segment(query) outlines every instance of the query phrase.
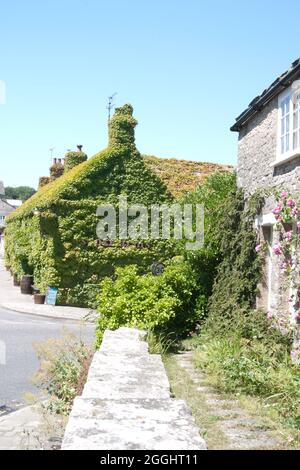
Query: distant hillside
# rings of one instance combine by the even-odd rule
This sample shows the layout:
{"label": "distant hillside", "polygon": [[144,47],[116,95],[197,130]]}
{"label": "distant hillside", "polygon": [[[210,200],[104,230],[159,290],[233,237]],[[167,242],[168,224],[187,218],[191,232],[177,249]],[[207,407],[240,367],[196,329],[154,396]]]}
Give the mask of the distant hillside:
{"label": "distant hillside", "polygon": [[152,156],[148,156],[144,155],[143,157],[146,163],[162,180],[167,186],[170,191],[176,198],[181,196],[187,192],[196,188],[206,177],[215,172],[219,172],[234,171],[234,167],[229,165],[190,161],[184,160],[178,160],[174,158],[160,158]]}

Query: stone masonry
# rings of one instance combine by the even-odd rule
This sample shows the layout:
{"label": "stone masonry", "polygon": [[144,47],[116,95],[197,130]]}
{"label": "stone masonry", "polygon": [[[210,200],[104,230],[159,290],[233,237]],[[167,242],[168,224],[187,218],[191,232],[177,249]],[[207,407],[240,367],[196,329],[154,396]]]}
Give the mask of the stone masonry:
{"label": "stone masonry", "polygon": [[[255,114],[246,124],[242,126],[239,133],[237,177],[238,187],[243,188],[247,197],[259,189],[273,188],[284,190],[293,195],[300,193],[300,156],[296,157],[288,161],[271,165],[276,161],[278,129],[278,95]],[[281,312],[286,317],[290,315],[289,290],[283,287],[284,282],[280,268],[280,260],[271,255],[266,261],[262,283],[258,286],[260,294],[257,299],[257,307],[266,310]],[[271,222],[259,228],[259,237],[261,242],[266,241],[272,248],[279,240],[277,231],[271,229]],[[275,206],[276,202],[274,197],[267,197],[261,216],[270,214]],[[295,343],[300,349],[300,343],[296,337]],[[272,273],[270,286],[270,268]],[[288,231],[293,227],[287,227]],[[271,269],[269,264],[271,258]]]}
{"label": "stone masonry", "polygon": [[149,355],[147,342],[140,340],[143,333],[135,329],[121,328],[115,331],[106,331],[103,340],[100,350],[95,353],[88,375],[87,381],[81,397],[76,397],[63,440],[62,450],[205,450],[206,446],[184,401],[171,398],[168,379],[160,355]]}
{"label": "stone masonry", "polygon": [[[253,194],[258,188],[277,187],[281,187],[292,193],[300,192],[300,156],[288,162],[280,164],[279,166],[273,167],[271,165],[276,159],[278,116],[278,99],[276,97],[259,113],[242,128],[239,135],[237,176],[238,186],[244,188],[248,194]],[[273,207],[273,201],[266,205],[264,213],[270,212],[271,207]]]}

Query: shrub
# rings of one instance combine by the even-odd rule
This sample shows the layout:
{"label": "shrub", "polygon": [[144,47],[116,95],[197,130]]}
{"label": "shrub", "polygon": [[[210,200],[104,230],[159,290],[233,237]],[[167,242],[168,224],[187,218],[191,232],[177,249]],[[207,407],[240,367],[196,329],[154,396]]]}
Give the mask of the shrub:
{"label": "shrub", "polygon": [[185,335],[194,328],[198,320],[194,312],[194,308],[197,295],[197,285],[187,263],[173,260],[166,268],[163,274],[159,276],[154,276],[150,274],[139,276],[137,266],[130,266],[123,268],[117,268],[115,281],[108,278],[103,281],[99,301],[99,306],[100,315],[97,328],[97,346],[100,345],[105,329],[116,329],[121,326],[135,327],[158,332],[173,333],[174,337]]}
{"label": "shrub", "polygon": [[65,332],[61,339],[51,339],[34,344],[40,364],[38,372],[34,375],[33,380],[39,387],[46,390],[50,398],[47,404],[47,409],[53,413],[62,414],[69,414],[73,401],[76,396],[81,394],[86,378],[89,366],[92,356],[91,350],[80,341],[71,333]]}

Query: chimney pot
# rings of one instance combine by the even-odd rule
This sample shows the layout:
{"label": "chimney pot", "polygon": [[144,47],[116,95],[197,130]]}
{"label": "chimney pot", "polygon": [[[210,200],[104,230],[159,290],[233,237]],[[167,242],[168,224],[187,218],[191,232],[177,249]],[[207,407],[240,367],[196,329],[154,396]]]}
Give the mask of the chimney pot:
{"label": "chimney pot", "polygon": [[83,145],[77,145],[78,151],[81,152],[82,150]]}

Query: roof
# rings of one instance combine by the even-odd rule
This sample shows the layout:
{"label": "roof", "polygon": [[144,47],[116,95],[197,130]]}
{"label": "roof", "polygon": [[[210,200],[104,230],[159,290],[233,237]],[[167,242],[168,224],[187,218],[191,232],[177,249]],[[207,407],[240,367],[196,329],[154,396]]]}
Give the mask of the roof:
{"label": "roof", "polygon": [[300,77],[300,58],[299,58],[293,62],[288,70],[278,77],[277,77],[275,81],[258,96],[253,99],[248,106],[236,119],[235,123],[230,130],[235,132],[239,132],[243,126],[247,124],[250,119],[264,108],[272,99],[278,95],[285,89],[289,87],[296,79]]}
{"label": "roof", "polygon": [[6,199],[6,201],[7,203],[15,208],[19,207],[21,206],[23,202],[22,200],[12,199]]}
{"label": "roof", "polygon": [[0,199],[0,214],[1,216],[5,216],[11,213],[14,209],[5,199]]}
{"label": "roof", "polygon": [[153,156],[143,156],[145,163],[153,172],[157,174],[166,185],[171,193],[176,198],[182,196],[189,191],[195,190],[197,186],[203,182],[205,178],[215,172],[230,172],[234,171],[234,167],[229,165],[224,165],[216,163],[192,161],[172,158],[161,158]]}

